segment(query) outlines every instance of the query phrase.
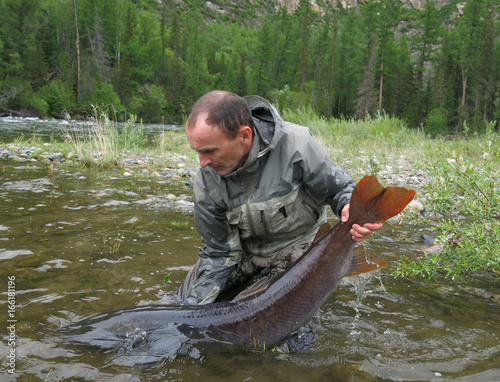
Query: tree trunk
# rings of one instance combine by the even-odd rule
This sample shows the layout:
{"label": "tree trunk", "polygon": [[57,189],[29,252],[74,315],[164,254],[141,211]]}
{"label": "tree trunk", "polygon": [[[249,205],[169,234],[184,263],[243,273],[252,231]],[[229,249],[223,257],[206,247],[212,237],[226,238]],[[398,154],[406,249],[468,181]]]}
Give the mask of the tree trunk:
{"label": "tree trunk", "polygon": [[80,49],[79,30],[77,12],[76,0],[73,0],[74,10],[75,21],[76,37],[76,42],[77,64],[77,103],[80,104],[81,86],[81,76],[80,53]]}
{"label": "tree trunk", "polygon": [[382,109],[382,105],[383,87],[383,77],[384,61],[384,57],[382,53],[381,62],[381,70],[380,79],[379,98],[379,103],[378,110],[380,113]]}

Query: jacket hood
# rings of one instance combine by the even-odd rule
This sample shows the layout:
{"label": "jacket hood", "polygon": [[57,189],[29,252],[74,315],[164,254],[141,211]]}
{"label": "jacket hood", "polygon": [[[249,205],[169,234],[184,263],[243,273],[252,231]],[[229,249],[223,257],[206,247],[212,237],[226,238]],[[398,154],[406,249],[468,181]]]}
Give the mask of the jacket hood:
{"label": "jacket hood", "polygon": [[259,152],[259,157],[265,154],[267,151],[272,150],[280,139],[283,133],[283,120],[274,106],[262,97],[255,95],[243,97],[243,98],[247,103],[252,113],[252,119],[253,117],[255,131],[259,136],[261,143],[261,149]]}

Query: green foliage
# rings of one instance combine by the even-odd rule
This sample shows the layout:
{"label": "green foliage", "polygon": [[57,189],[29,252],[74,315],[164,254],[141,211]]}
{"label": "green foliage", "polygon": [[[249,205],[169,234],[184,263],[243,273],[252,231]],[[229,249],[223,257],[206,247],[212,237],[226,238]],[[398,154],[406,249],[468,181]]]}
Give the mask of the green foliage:
{"label": "green foliage", "polygon": [[426,161],[427,169],[433,180],[424,189],[426,200],[432,212],[453,218],[439,220],[436,228],[437,232],[438,251],[427,254],[420,259],[414,260],[404,256],[400,261],[396,274],[402,276],[418,275],[429,280],[440,275],[454,279],[462,279],[467,275],[479,272],[492,272],[500,274],[500,149],[498,137],[491,135],[482,148],[482,159],[474,165],[455,153],[444,160]]}
{"label": "green foliage", "polygon": [[302,91],[294,91],[290,90],[289,86],[285,85],[283,89],[279,90],[278,89],[274,89],[269,92],[269,100],[277,107],[280,112],[288,112],[287,114],[292,121],[294,119],[293,115],[294,111],[298,112],[302,117],[309,115],[310,117],[311,110],[306,107],[309,103],[309,98],[307,93]]}
{"label": "green foliage", "polygon": [[82,102],[83,109],[89,113],[93,112],[95,106],[100,107],[98,108],[109,110],[116,111],[120,112],[123,108],[121,101],[117,94],[113,90],[113,86],[104,82],[99,79],[95,79],[93,82],[94,86],[86,96]]}
{"label": "green foliage", "polygon": [[172,283],[171,278],[171,274],[169,273],[165,275],[164,278],[164,282],[167,283],[171,284]]}
{"label": "green foliage", "polygon": [[437,241],[441,243],[439,252],[427,254],[417,261],[413,261],[406,257],[401,258],[396,274],[400,276],[419,276],[429,281],[441,275],[452,280],[462,280],[467,275],[489,272],[500,275],[500,224],[496,221],[476,221],[468,222],[453,220],[443,220],[437,228],[438,235]]}
{"label": "green foliage", "polygon": [[42,95],[35,94],[31,94],[26,100],[26,104],[30,109],[34,110],[34,115],[41,116],[48,116],[49,105]]}
{"label": "green foliage", "polygon": [[447,131],[447,126],[445,113],[439,109],[432,109],[428,115],[425,121],[424,129],[425,133],[430,135],[434,137],[439,134],[443,133]]}
{"label": "green foliage", "polygon": [[39,96],[44,100],[47,105],[46,112],[43,114],[49,117],[56,117],[60,115],[64,110],[73,110],[73,104],[72,94],[60,83],[56,81],[52,81],[40,89]]}
{"label": "green foliage", "polygon": [[432,162],[427,162],[427,168],[433,180],[426,188],[426,198],[436,212],[445,215],[452,213],[464,215],[471,218],[481,217],[487,219],[495,218],[500,220],[500,193],[498,192],[500,184],[499,149],[491,146],[491,141],[488,141],[489,146],[484,148],[484,159],[476,165],[471,164],[461,156],[454,153],[444,161]]}
{"label": "green foliage", "polygon": [[162,122],[162,117],[166,116],[168,120],[172,121],[175,117],[172,105],[167,101],[165,96],[161,87],[154,85],[147,85],[138,89],[136,93],[131,99],[129,105],[129,112],[136,113],[140,119],[142,119],[153,122]]}

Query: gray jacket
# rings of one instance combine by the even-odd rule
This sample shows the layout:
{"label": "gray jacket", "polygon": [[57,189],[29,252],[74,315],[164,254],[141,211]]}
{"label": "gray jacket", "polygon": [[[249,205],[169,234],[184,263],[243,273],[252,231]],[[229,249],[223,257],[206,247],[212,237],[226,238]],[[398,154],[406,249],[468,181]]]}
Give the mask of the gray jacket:
{"label": "gray jacket", "polygon": [[200,168],[196,175],[194,185],[195,222],[205,248],[200,250],[195,284],[189,292],[188,302],[202,304],[212,302],[224,287],[235,265],[241,261],[243,253],[261,256],[269,256],[284,248],[311,242],[321,224],[326,221],[326,204],[330,205],[335,214],[339,215],[343,206],[349,202],[353,189],[352,178],[338,165],[332,161],[327,151],[321,147],[306,127],[283,121],[274,107],[260,96],[244,97],[252,112],[254,124],[254,139],[248,159],[244,166],[221,178],[211,167]]}

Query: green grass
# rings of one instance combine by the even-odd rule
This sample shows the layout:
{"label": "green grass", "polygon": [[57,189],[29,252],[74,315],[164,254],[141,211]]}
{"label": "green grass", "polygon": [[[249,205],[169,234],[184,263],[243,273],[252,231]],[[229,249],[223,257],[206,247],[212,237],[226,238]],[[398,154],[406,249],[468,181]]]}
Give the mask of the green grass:
{"label": "green grass", "polygon": [[[489,140],[478,146],[482,152],[481,158],[476,157],[474,163],[453,151],[445,160],[425,160],[424,163],[431,180],[422,191],[429,209],[435,215],[444,217],[437,220],[436,231],[439,251],[427,254],[417,261],[403,257],[398,265],[396,276],[419,276],[429,280],[441,275],[458,281],[469,275],[488,272],[500,276],[500,150],[498,144],[498,136],[494,137],[490,134],[489,138],[496,139],[496,144]],[[480,138],[474,144],[481,143]]]}

